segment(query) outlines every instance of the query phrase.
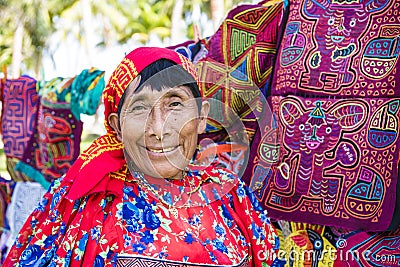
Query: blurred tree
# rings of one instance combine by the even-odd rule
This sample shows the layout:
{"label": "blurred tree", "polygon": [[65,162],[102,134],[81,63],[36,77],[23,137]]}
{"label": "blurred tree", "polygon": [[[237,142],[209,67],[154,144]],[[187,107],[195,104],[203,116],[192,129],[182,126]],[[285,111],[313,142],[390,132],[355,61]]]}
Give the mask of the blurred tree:
{"label": "blurred tree", "polygon": [[211,18],[213,25],[214,30],[216,30],[219,26],[225,15],[225,5],[224,1],[218,0],[210,0],[210,8]]}
{"label": "blurred tree", "polygon": [[[188,38],[194,38],[193,34],[193,24],[199,25],[200,34],[204,31],[214,33],[218,29],[223,20],[226,16],[228,11],[235,7],[238,4],[247,2],[251,4],[252,0],[195,0],[191,1],[185,1],[185,10],[190,10],[189,18],[187,18],[188,24]],[[207,25],[202,25],[204,22],[204,16],[207,21],[211,20],[212,24],[211,26]],[[205,27],[211,27],[211,29]],[[203,38],[208,36],[202,36]]]}
{"label": "blurred tree", "polygon": [[[0,24],[5,26],[0,27],[0,65],[12,65],[11,76],[19,77],[21,68],[32,71],[39,78],[43,53],[47,53],[51,56],[55,52],[50,50],[49,40],[56,32],[59,36],[59,43],[63,42],[69,36],[73,36],[84,48],[89,60],[93,59],[92,51],[94,46],[109,46],[119,44],[124,44],[132,40],[142,44],[147,44],[153,35],[158,37],[162,41],[169,44],[174,44],[188,38],[193,38],[193,24],[201,24],[200,17],[205,15],[208,19],[213,18],[215,31],[221,22],[227,11],[240,1],[233,0],[95,0],[0,0]],[[97,43],[91,43],[94,39]]]}
{"label": "blurred tree", "polygon": [[93,62],[92,47],[107,47],[120,44],[124,44],[131,41],[143,44],[147,44],[150,39],[151,35],[158,36],[162,41],[171,35],[171,17],[174,0],[154,0],[150,1],[146,0],[95,0],[80,0],[75,3],[69,9],[65,11],[58,23],[62,32],[63,39],[71,34],[84,48],[90,62]]}
{"label": "blurred tree", "polygon": [[[134,1],[122,0],[65,0],[61,1],[55,0],[0,0],[0,24],[8,26],[0,28],[0,65],[12,65],[11,76],[16,77],[20,76],[20,70],[24,67],[29,70],[33,70],[35,75],[39,76],[42,55],[46,52],[53,53],[48,50],[50,37],[57,32],[61,37],[60,42],[64,41],[68,35],[72,35],[84,47],[89,59],[93,58],[90,47],[94,45],[105,46],[117,43],[123,44],[132,39],[144,44],[148,42],[151,34],[155,34],[163,40],[171,35],[171,12],[174,0],[156,1],[138,0]],[[100,27],[101,39],[97,44],[89,44]]]}
{"label": "blurred tree", "polygon": [[0,24],[7,26],[0,29],[0,46],[1,50],[0,61],[1,65],[7,64],[12,66],[11,73],[11,77],[17,77],[20,75],[21,65],[24,61],[25,68],[33,70],[38,76],[41,66],[41,58],[48,45],[48,39],[52,35],[56,29],[52,26],[52,21],[54,17],[58,16],[76,0],[51,1],[41,0],[0,0]]}

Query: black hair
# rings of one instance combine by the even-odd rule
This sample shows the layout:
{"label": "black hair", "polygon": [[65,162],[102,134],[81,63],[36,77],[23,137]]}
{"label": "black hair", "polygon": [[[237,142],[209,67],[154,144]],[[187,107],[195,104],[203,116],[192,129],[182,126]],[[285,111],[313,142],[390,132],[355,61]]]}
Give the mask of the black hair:
{"label": "black hair", "polygon": [[[190,74],[179,65],[172,61],[165,59],[160,59],[145,67],[139,74],[141,78],[138,88],[135,91],[135,93],[139,92],[143,89],[144,85],[149,86],[154,90],[161,91],[164,87],[171,88],[178,86],[184,86],[188,87],[191,91],[196,101],[198,108],[199,114],[202,106],[202,100],[199,88],[197,83],[191,74]],[[121,98],[118,108],[118,117],[121,111],[122,105],[125,99],[125,91]]]}

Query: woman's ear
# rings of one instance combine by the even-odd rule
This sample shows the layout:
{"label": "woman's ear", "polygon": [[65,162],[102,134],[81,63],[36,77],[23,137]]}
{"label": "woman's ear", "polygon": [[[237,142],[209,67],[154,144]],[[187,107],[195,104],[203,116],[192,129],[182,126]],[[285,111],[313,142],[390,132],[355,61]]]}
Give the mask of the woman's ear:
{"label": "woman's ear", "polygon": [[198,134],[200,134],[204,132],[206,128],[207,122],[207,118],[209,113],[210,107],[210,105],[208,101],[202,101],[202,108],[201,108],[199,121],[198,128]]}
{"label": "woman's ear", "polygon": [[116,133],[117,135],[117,137],[121,142],[122,140],[121,128],[119,122],[119,117],[117,113],[110,113],[108,117],[108,122],[109,124]]}

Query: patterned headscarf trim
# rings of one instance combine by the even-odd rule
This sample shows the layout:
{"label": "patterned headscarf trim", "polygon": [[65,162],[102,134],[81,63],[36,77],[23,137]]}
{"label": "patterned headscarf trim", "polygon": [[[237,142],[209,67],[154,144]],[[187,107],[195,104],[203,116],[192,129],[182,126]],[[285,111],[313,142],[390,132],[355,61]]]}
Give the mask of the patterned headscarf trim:
{"label": "patterned headscarf trim", "polygon": [[88,194],[105,190],[104,185],[107,185],[108,180],[113,179],[124,180],[126,176],[127,170],[126,162],[124,158],[122,142],[118,139],[116,133],[108,122],[108,116],[112,113],[117,113],[119,104],[124,93],[130,84],[140,73],[143,69],[156,61],[160,59],[168,59],[181,66],[198,82],[198,79],[195,67],[186,57],[174,51],[165,48],[147,47],[135,49],[126,56],[112,74],[110,79],[104,90],[103,95],[106,134],[96,139],[88,149],[83,152],[71,168],[64,179],[68,182],[73,182],[70,190],[67,195],[68,199],[73,200],[77,199]]}

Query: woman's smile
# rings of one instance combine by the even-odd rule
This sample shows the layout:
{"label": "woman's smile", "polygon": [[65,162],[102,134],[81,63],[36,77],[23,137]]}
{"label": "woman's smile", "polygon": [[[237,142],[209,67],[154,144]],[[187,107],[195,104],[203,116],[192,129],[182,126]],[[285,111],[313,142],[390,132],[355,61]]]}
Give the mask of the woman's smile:
{"label": "woman's smile", "polygon": [[135,164],[135,166],[145,174],[154,177],[160,177],[169,178],[173,177],[180,178],[182,175],[182,170],[187,166],[194,154],[197,144],[197,138],[199,133],[203,132],[205,126],[205,116],[208,112],[208,103],[203,102],[200,113],[195,99],[189,88],[185,86],[179,86],[171,88],[164,88],[160,91],[155,90],[149,86],[144,86],[140,92],[133,92],[123,107],[125,111],[122,122],[122,136],[125,149]]}
{"label": "woman's smile", "polygon": [[171,146],[153,147],[146,147],[146,150],[152,154],[158,155],[159,154],[166,154],[170,152],[172,152],[178,149],[179,145],[175,145],[177,146]]}

